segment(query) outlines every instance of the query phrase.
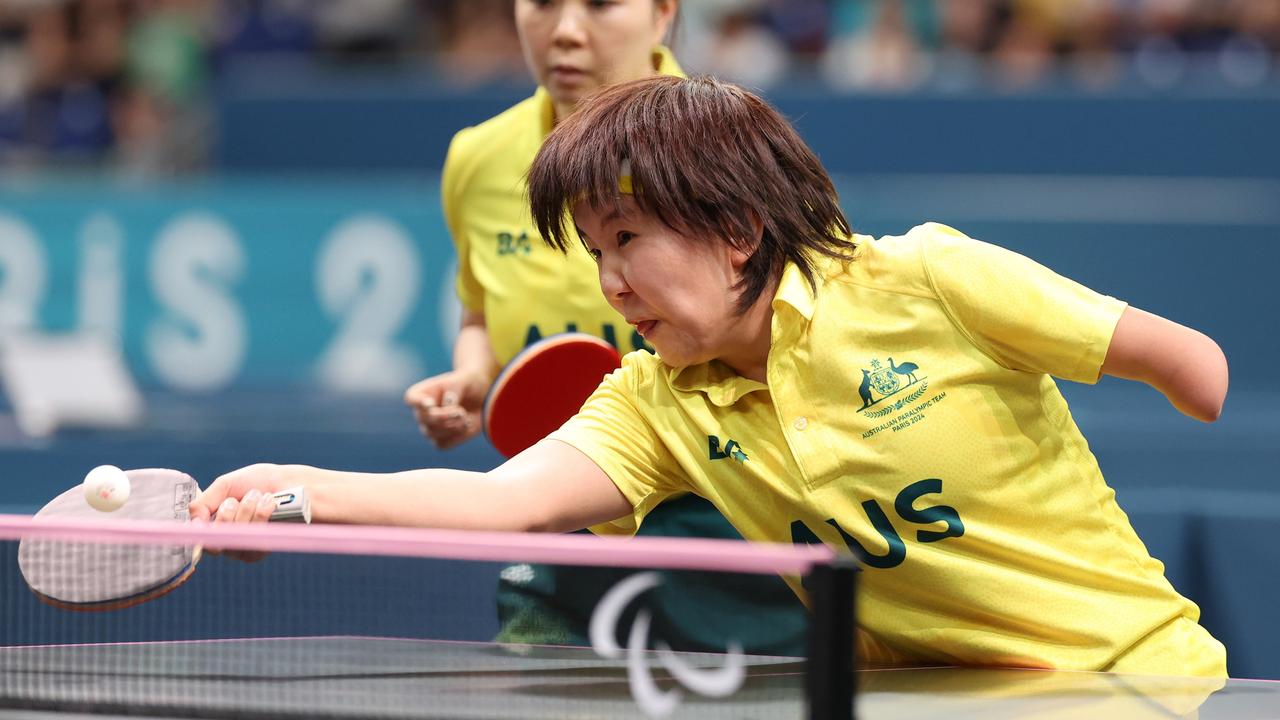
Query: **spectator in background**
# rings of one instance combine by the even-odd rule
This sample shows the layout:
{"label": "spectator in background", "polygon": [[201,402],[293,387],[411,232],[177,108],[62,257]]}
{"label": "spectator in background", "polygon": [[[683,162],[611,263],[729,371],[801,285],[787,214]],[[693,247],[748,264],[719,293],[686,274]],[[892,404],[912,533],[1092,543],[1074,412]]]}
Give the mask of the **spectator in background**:
{"label": "spectator in background", "polygon": [[761,19],[759,2],[735,10],[723,12],[715,25],[701,69],[705,72],[746,85],[761,88],[771,88],[783,79],[790,69],[790,54],[781,40],[765,26]]}
{"label": "spectator in background", "polygon": [[[303,63],[375,63],[420,69],[453,87],[528,81],[510,17],[511,0],[179,0],[9,0],[0,2],[0,163],[28,168],[51,164],[93,167],[112,161],[135,174],[190,172],[206,166],[211,134],[208,91],[216,69],[211,60],[235,55],[245,63],[270,62],[282,52]],[[1280,0],[697,0],[686,7],[685,61],[688,68],[763,89],[818,78],[836,90],[904,91],[923,88],[957,91],[990,88],[1013,93],[1053,84],[1102,92],[1123,84],[1172,90],[1193,82],[1253,88],[1280,78]]]}
{"label": "spectator in background", "polygon": [[929,68],[928,58],[923,52],[917,34],[911,25],[905,0],[885,0],[874,4],[845,2],[840,4],[851,30],[834,41],[825,56],[823,64],[824,77],[831,86],[842,89],[903,89],[913,87],[923,80]]}
{"label": "spectator in background", "polygon": [[125,86],[120,96],[117,121],[119,163],[131,174],[150,175],[189,172],[203,167],[208,156],[211,128],[206,95],[210,72],[207,40],[213,27],[213,6],[209,0],[150,0],[135,4],[135,15],[126,35]]}
{"label": "spectator in background", "polygon": [[412,0],[312,0],[313,27],[319,48],[331,57],[348,60],[393,62],[404,59],[411,47],[416,9]]}
{"label": "spectator in background", "polygon": [[434,32],[431,45],[423,50],[435,53],[437,68],[442,80],[453,86],[471,86],[527,78],[527,70],[519,50],[520,46],[511,12],[511,0],[473,0],[463,3],[444,3],[437,6],[430,24]]}

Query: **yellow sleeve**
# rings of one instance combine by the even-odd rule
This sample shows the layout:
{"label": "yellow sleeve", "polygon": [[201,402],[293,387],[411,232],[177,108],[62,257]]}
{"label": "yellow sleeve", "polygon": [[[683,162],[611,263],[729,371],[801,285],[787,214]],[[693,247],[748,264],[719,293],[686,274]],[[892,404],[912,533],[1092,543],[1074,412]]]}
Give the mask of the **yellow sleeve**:
{"label": "yellow sleeve", "polygon": [[690,491],[689,487],[679,482],[684,475],[658,434],[643,415],[636,400],[639,394],[637,389],[644,376],[653,372],[633,358],[644,353],[633,353],[623,358],[623,367],[607,376],[578,413],[548,437],[569,444],[585,454],[605,472],[633,506],[633,514],[589,529],[598,534],[633,534],[649,511],[671,496]]}
{"label": "yellow sleeve", "polygon": [[465,217],[466,199],[466,187],[473,169],[470,168],[467,138],[470,127],[455,134],[448,149],[442,173],[441,188],[442,205],[447,226],[455,248],[458,265],[456,292],[463,306],[474,311],[484,311],[484,292],[472,269],[470,257],[470,244]]}
{"label": "yellow sleeve", "polygon": [[1062,276],[1024,256],[996,246],[974,240],[949,227],[929,223],[910,232],[924,234],[921,245],[924,268],[930,284],[952,321],[975,346],[1004,366],[1012,369],[1051,375],[1073,381],[1092,384],[1098,381],[1113,333],[1126,304]]}

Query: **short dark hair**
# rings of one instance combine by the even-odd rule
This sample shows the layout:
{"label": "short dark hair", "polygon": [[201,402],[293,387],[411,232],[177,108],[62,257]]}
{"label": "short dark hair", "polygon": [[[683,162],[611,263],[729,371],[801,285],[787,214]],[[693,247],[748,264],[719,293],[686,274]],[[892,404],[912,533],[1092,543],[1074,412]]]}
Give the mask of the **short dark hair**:
{"label": "short dark hair", "polygon": [[[770,283],[779,279],[788,260],[796,265],[813,285],[815,253],[848,260],[854,252],[850,226],[840,208],[834,185],[822,165],[788,122],[765,101],[741,87],[709,77],[656,76],[605,88],[587,98],[547,137],[529,171],[527,187],[533,220],[546,244],[566,252],[572,243],[565,220],[574,203],[586,201],[595,209],[617,209],[624,194],[618,179],[628,165],[634,199],[642,211],[654,215],[681,234],[715,237],[751,254],[740,285],[739,312],[751,307]],[[764,226],[759,246],[751,247],[756,219]]]}

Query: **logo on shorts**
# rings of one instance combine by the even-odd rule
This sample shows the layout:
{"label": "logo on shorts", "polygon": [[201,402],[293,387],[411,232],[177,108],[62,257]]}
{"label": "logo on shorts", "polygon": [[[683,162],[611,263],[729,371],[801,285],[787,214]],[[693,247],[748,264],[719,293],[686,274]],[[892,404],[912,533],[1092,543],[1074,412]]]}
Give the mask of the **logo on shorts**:
{"label": "logo on shorts", "polygon": [[[870,417],[879,417],[916,400],[927,390],[928,384],[927,378],[921,378],[917,374],[920,368],[916,363],[908,361],[896,362],[890,356],[885,364],[874,358],[870,361],[871,369],[862,368],[862,380],[859,387],[859,393],[862,405],[856,412],[863,412]],[[896,400],[892,406],[871,410],[884,401],[918,385],[910,393]]]}
{"label": "logo on shorts", "polygon": [[745,679],[745,659],[741,644],[735,641],[729,643],[722,665],[717,668],[699,667],[672,651],[669,645],[661,640],[654,640],[653,645],[657,660],[680,685],[667,690],[660,689],[652,676],[649,657],[649,630],[653,619],[648,608],[639,608],[629,631],[626,649],[619,647],[616,640],[618,624],[626,607],[642,593],[663,583],[659,572],[649,571],[633,575],[619,582],[602,597],[589,622],[589,634],[592,647],[600,657],[614,660],[625,658],[632,695],[644,714],[650,717],[665,717],[671,714],[681,702],[684,689],[708,697],[727,697],[739,689]]}

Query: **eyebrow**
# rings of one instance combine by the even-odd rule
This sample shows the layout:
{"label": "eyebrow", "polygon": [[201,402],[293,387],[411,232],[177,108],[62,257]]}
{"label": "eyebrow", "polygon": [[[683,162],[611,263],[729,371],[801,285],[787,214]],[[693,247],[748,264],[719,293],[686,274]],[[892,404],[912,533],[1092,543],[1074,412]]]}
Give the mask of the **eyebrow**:
{"label": "eyebrow", "polygon": [[[629,217],[631,214],[623,209],[615,207],[608,211],[602,218],[602,224],[605,224]],[[574,228],[581,239],[585,241],[589,239],[588,234],[583,231],[582,228],[575,223]]]}

